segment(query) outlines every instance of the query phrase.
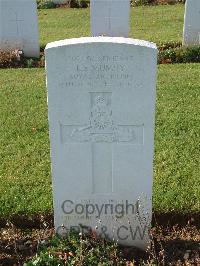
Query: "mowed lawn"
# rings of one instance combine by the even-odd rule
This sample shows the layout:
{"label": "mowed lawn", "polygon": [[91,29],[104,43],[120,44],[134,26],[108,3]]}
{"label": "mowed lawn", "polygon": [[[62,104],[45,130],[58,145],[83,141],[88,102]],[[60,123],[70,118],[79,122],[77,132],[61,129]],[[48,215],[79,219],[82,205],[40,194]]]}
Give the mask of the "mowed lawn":
{"label": "mowed lawn", "polygon": [[[52,193],[50,169],[47,110],[46,98],[45,77],[44,69],[0,69],[0,76],[0,145],[0,215],[15,213],[32,213],[40,211],[50,211],[52,207]],[[157,104],[155,141],[154,182],[153,204],[155,210],[165,212],[173,210],[185,212],[199,211],[200,180],[199,175],[200,128],[199,113],[200,91],[200,64],[181,64],[179,65],[160,65],[158,73]],[[70,182],[65,185],[70,186]]]}
{"label": "mowed lawn", "polygon": [[[165,43],[170,41],[177,42],[181,42],[182,38],[184,14],[184,5],[180,4],[175,5],[151,6],[136,7],[131,8],[130,31],[130,37],[148,40],[156,42],[158,44]],[[49,42],[62,39],[79,37],[84,36],[90,36],[90,22],[89,20],[90,12],[89,8],[85,9],[66,9],[62,8],[58,9],[39,10],[40,45],[43,47]]]}

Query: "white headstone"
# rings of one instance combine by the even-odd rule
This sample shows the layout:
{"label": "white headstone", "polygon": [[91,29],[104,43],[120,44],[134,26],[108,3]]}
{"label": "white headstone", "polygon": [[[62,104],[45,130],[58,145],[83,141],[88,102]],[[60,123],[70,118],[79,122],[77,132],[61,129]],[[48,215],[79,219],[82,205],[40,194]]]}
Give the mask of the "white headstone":
{"label": "white headstone", "polygon": [[91,35],[94,36],[99,36],[128,37],[129,33],[129,28],[130,6],[130,0],[91,0],[90,3],[90,11],[91,31]]}
{"label": "white headstone", "polygon": [[184,28],[183,41],[183,45],[189,46],[190,45],[200,45],[200,0],[187,0],[185,5],[185,9]]}
{"label": "white headstone", "polygon": [[148,230],[151,223],[152,207],[151,203],[152,191],[154,126],[155,106],[155,95],[157,48],[153,43],[125,38],[115,37],[92,37],[88,38],[70,39],[48,44],[45,51],[46,59],[50,135],[55,219],[55,226],[57,231],[61,232],[74,227],[78,228],[80,224],[96,229],[101,236],[105,235],[111,239],[115,239],[125,245],[133,245],[146,249],[148,242]]}
{"label": "white headstone", "polygon": [[37,9],[36,0],[0,0],[0,50],[11,50],[16,49],[23,50],[25,56],[30,57],[39,57],[39,49],[38,30],[38,26]]}

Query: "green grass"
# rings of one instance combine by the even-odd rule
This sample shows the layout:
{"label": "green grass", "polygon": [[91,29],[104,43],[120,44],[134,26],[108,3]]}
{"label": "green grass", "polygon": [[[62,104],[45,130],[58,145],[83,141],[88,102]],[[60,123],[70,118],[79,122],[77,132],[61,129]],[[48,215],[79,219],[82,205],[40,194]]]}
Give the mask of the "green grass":
{"label": "green grass", "polygon": [[[153,41],[159,44],[165,42],[171,41],[180,42],[182,39],[183,24],[184,10],[184,5],[178,4],[179,5],[157,6],[151,6],[139,7],[131,8],[130,37],[133,38],[145,39],[148,40]],[[62,39],[86,36],[90,36],[89,8],[87,9],[59,9],[39,10],[40,41],[41,46],[43,47],[49,42]]]}
{"label": "green grass", "polygon": [[[44,69],[0,69],[0,115],[1,119],[0,132],[0,215],[4,214],[19,213],[32,213],[40,211],[47,211],[52,209],[52,203],[49,150],[47,113],[45,79]],[[157,110],[156,123],[155,148],[154,209],[161,211],[168,211],[172,210],[188,212],[193,211],[199,211],[200,207],[199,200],[200,191],[199,168],[200,132],[199,113],[200,91],[199,87],[200,81],[200,64],[181,64],[179,65],[163,65],[159,66],[157,97]]]}
{"label": "green grass", "polygon": [[0,81],[0,104],[1,108],[0,115],[1,119],[0,134],[0,181],[1,185],[0,190],[0,213],[29,212],[40,210],[44,211],[51,208],[51,196],[50,171],[48,131],[45,82],[44,70],[38,69],[10,69],[6,70],[1,70]]}
{"label": "green grass", "polygon": [[199,73],[200,69],[200,64],[181,64],[179,65],[163,65],[159,67],[157,98],[157,112],[156,123],[155,146],[155,168],[154,191],[154,208],[161,211],[168,210],[183,211],[187,212],[200,210],[200,166],[199,162],[200,148],[200,115],[199,111],[200,93],[200,77]]}

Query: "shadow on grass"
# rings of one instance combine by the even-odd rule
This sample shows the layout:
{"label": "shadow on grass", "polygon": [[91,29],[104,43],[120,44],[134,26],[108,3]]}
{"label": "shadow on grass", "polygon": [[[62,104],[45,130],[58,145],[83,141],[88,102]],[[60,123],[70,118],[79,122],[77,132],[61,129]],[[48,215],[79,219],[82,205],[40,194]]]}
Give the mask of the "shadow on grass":
{"label": "shadow on grass", "polygon": [[[30,215],[22,214],[15,214],[8,216],[4,217],[0,217],[0,228],[2,228],[6,227],[6,224],[12,224],[18,228],[25,229],[43,229],[47,227],[51,228],[52,226],[53,228],[53,213],[41,213],[37,214]],[[181,227],[190,226],[196,226],[199,230],[200,228],[200,212],[189,213],[173,212],[164,213],[158,212],[154,212],[153,214],[152,223],[152,227],[159,226],[171,227],[177,225]]]}

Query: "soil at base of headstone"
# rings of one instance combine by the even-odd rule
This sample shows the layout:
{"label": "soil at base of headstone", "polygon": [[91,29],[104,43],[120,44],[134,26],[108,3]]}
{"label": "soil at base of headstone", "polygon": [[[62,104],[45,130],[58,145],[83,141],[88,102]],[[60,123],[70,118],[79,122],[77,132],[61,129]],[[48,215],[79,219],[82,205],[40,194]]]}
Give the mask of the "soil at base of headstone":
{"label": "soil at base of headstone", "polygon": [[[150,257],[157,261],[157,265],[200,265],[200,224],[198,223],[199,215],[194,218],[180,220],[180,224],[176,222],[175,216],[171,217],[163,216],[163,218],[158,217],[157,222],[154,218],[154,226],[152,229],[152,235],[153,239],[152,244],[152,248],[149,253],[143,252],[131,247],[121,247],[124,257],[127,261],[127,265],[139,265],[139,261],[144,263],[141,265],[155,265],[150,263]],[[23,223],[24,216],[16,216],[8,221],[1,229],[0,232],[0,265],[4,266],[7,265],[22,265],[25,261],[29,260],[35,256],[39,244],[49,240],[54,234],[52,215],[43,215],[41,220],[44,228],[38,229],[34,227],[34,223],[37,222],[39,216],[32,218],[33,223],[28,228],[28,223],[27,221]],[[135,260],[135,263],[130,263]]]}

